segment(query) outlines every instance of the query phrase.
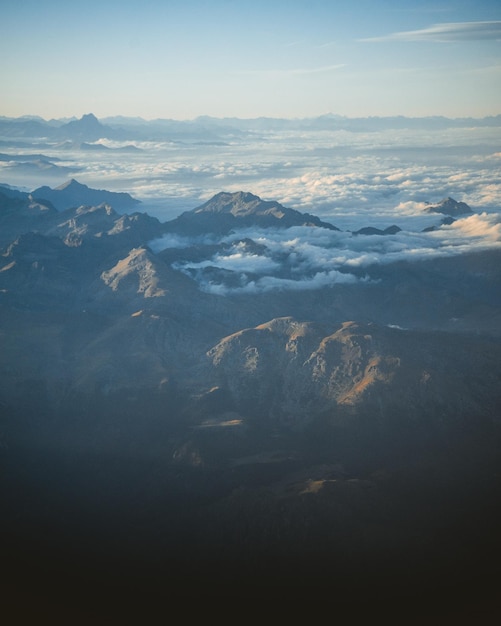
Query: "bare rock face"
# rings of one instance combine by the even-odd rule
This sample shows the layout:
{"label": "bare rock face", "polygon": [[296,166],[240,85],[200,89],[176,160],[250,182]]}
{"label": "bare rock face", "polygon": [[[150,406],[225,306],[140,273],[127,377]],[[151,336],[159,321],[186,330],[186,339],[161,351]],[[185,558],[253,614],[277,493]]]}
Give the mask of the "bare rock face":
{"label": "bare rock face", "polygon": [[111,269],[103,272],[101,276],[102,281],[114,291],[126,289],[132,293],[143,294],[145,298],[162,296],[166,294],[166,289],[160,286],[161,281],[160,270],[161,265],[155,262],[155,258],[143,248],[137,248],[131,250],[128,256],[120,261]]}
{"label": "bare rock face", "polygon": [[303,375],[308,369],[305,364],[310,354],[321,338],[321,332],[313,324],[297,322],[291,317],[276,319],[252,329],[244,330],[225,338],[207,353],[210,362],[216,373],[219,384],[229,389],[232,396],[238,399],[238,404],[249,409],[283,417],[288,416],[292,419],[300,411],[304,411],[308,404],[308,396],[312,402],[321,401],[310,378]]}
{"label": "bare rock face", "polygon": [[[470,358],[465,358],[464,347],[456,346],[449,334],[427,334],[348,321],[327,335],[325,327],[308,323],[301,323],[289,317],[278,319],[251,329],[244,330],[225,338],[210,350],[207,355],[220,387],[229,389],[239,410],[294,426],[303,427],[322,414],[347,415],[354,411],[370,412],[375,419],[393,418],[397,413],[411,419],[433,406],[448,417],[474,412],[479,369],[485,369],[485,376],[481,378],[484,388],[484,403],[489,397],[493,417],[499,396],[494,380],[492,367],[500,348],[495,345],[488,348],[484,342],[471,340]],[[459,397],[453,392],[459,388],[463,390]],[[467,382],[471,373],[472,387]]]}
{"label": "bare rock face", "polygon": [[353,322],[345,322],[341,328],[331,335],[322,339],[318,347],[309,358],[308,364],[311,368],[311,378],[320,385],[325,396],[339,404],[354,405],[361,403],[377,385],[390,385],[400,368],[400,359],[392,353],[391,347],[378,339],[378,329],[369,325],[359,325]]}
{"label": "bare rock face", "polygon": [[260,412],[264,411],[286,423],[307,422],[325,411],[332,410],[339,405],[359,405],[379,387],[391,384],[400,366],[400,361],[377,336],[378,328],[348,322],[332,333],[326,335],[326,328],[314,324],[298,322],[292,318],[280,318],[252,329],[245,330],[226,338],[208,352],[211,363],[219,375],[220,384],[227,386],[238,401]]}

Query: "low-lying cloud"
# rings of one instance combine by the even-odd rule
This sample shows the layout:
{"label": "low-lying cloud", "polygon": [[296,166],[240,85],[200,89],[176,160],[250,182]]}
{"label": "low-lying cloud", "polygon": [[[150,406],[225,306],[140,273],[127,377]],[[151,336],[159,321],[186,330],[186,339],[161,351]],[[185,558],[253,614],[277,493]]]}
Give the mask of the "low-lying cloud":
{"label": "low-lying cloud", "polygon": [[[224,241],[229,246],[193,263],[184,262],[179,267],[208,291],[224,293],[232,291],[267,291],[273,289],[301,289],[364,279],[364,268],[393,260],[431,258],[499,244],[499,224],[497,220],[501,205],[500,155],[501,126],[478,127],[473,122],[463,127],[367,129],[321,129],[257,126],[213,144],[193,135],[189,141],[114,142],[99,140],[111,150],[82,150],[49,144],[4,148],[12,153],[42,154],[62,168],[78,168],[77,180],[94,188],[128,192],[143,202],[138,208],[166,222],[200,205],[218,192],[250,191],[265,200],[275,200],[290,208],[314,214],[340,228],[342,233],[318,229],[240,232]],[[422,233],[425,228],[438,227],[443,216],[425,212],[426,202],[436,203],[448,196],[467,203],[476,214],[433,232]],[[207,234],[194,240],[172,234],[160,241],[149,243],[155,252],[165,247],[180,249],[219,243],[216,237]],[[48,182],[37,173],[19,172],[19,178],[3,169],[4,182],[30,190]],[[368,225],[383,229],[395,224],[403,230],[392,236],[355,236],[350,233]],[[237,246],[244,236],[263,246],[262,250]],[[65,182],[68,177],[62,174],[60,179],[51,179],[51,187]],[[132,143],[141,150],[127,152],[118,150]],[[449,28],[448,33],[459,32],[459,28]]]}
{"label": "low-lying cloud", "polygon": [[[400,226],[415,229],[428,226],[418,208],[412,214],[409,203],[437,202],[447,196],[466,202],[476,211],[497,211],[501,204],[501,183],[499,174],[501,127],[472,126],[426,130],[409,128],[350,132],[346,130],[279,130],[255,130],[220,143],[157,141],[135,143],[141,150],[129,153],[117,150],[132,142],[106,142],[111,151],[84,151],[53,146],[31,146],[30,152],[43,153],[48,159],[57,158],[58,167],[78,169],[78,181],[95,188],[129,192],[143,202],[141,209],[165,221],[198,206],[220,191],[249,191],[267,200],[277,200],[287,207],[314,214],[342,228],[356,229],[369,224],[377,226],[398,221]],[[41,174],[24,172],[15,177],[4,171],[4,181],[31,190],[48,182],[40,178]],[[69,178],[61,172],[60,178],[52,179],[51,187],[63,183]]]}
{"label": "low-lying cloud", "polygon": [[[266,229],[250,228],[242,229],[220,239],[221,249],[202,260],[176,262],[174,267],[194,279],[202,291],[222,295],[233,293],[259,293],[275,290],[304,290],[370,280],[369,270],[371,266],[402,261],[415,261],[460,254],[501,246],[501,217],[496,214],[481,213],[469,216],[427,232],[403,230],[393,235],[358,235],[348,231],[333,231],[321,228],[297,227],[286,229]],[[153,248],[158,251],[164,248],[179,246],[181,239],[170,235],[164,239],[153,242]],[[200,245],[202,239],[192,240],[185,238],[181,241],[185,247]],[[250,240],[256,245],[248,246]]]}
{"label": "low-lying cloud", "polygon": [[498,244],[501,242],[501,219],[499,215],[482,213],[481,215],[476,214],[457,221],[448,228],[450,232],[458,234],[458,239],[462,239],[466,237],[473,241],[477,241],[480,245],[489,246],[489,243]]}
{"label": "low-lying cloud", "polygon": [[241,286],[229,286],[223,283],[202,281],[200,286],[203,291],[217,295],[262,293],[270,291],[299,290],[314,290],[320,288],[337,284],[345,284],[359,282],[357,281],[362,280],[351,274],[333,270],[326,272],[318,272],[307,278],[291,279],[272,276],[264,276],[254,280],[245,280]]}

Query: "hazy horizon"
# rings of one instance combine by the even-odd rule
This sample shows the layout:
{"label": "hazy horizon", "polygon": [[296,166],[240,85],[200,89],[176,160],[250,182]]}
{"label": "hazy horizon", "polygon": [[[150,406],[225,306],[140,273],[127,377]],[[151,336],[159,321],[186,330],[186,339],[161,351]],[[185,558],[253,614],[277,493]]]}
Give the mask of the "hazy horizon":
{"label": "hazy horizon", "polygon": [[118,124],[122,121],[131,123],[135,121],[148,124],[158,122],[173,122],[186,123],[200,121],[204,119],[218,121],[233,120],[243,122],[251,122],[261,120],[296,122],[304,121],[326,119],[330,118],[349,121],[354,120],[401,119],[416,120],[428,120],[439,119],[448,120],[452,122],[464,120],[476,120],[480,121],[501,116],[501,107],[500,112],[486,115],[464,115],[451,116],[438,114],[420,115],[406,115],[402,114],[386,115],[343,115],[330,111],[318,115],[294,116],[264,116],[241,117],[237,115],[222,116],[201,114],[190,118],[172,117],[146,117],[139,115],[123,115],[119,113],[102,117],[98,116],[92,111],[85,112],[80,115],[75,115],[59,117],[45,117],[36,113],[28,113],[20,115],[0,115],[0,119],[9,120],[40,120],[47,123],[56,122],[63,124],[72,121],[77,121],[88,116],[94,116],[102,124]]}

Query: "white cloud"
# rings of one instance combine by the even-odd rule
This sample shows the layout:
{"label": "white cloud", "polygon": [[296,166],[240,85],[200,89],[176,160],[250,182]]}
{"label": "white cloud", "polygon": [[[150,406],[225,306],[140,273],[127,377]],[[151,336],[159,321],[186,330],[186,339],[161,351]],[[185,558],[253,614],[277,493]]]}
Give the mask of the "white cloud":
{"label": "white cloud", "polygon": [[[275,290],[306,290],[369,279],[359,271],[372,265],[387,264],[402,260],[414,261],[459,254],[470,251],[501,246],[501,217],[496,214],[481,213],[459,219],[450,226],[442,226],[431,232],[420,232],[402,231],[394,235],[356,235],[350,232],[307,227],[295,227],[288,229],[269,229],[247,228],[232,233],[221,240],[226,244],[235,244],[227,253],[217,253],[210,258],[197,263],[183,262],[175,266],[196,280],[203,291],[221,295],[232,293],[254,293]],[[245,246],[239,241],[251,239],[262,246],[263,253],[247,252]],[[422,210],[423,206],[417,203],[415,207]]]}
{"label": "white cloud", "polygon": [[206,235],[198,237],[187,237],[173,233],[166,233],[163,237],[149,241],[148,244],[152,251],[156,253],[169,248],[181,249],[190,247],[194,245],[214,243],[216,242],[216,236]]}
{"label": "white cloud", "polygon": [[[250,191],[267,200],[277,200],[287,207],[315,214],[344,230],[356,230],[365,226],[384,228],[396,223],[404,232],[390,238],[352,238],[350,234],[310,229],[307,237],[300,231],[289,231],[286,240],[269,232],[249,233],[269,248],[268,263],[285,255],[288,260],[288,280],[298,279],[308,273],[310,280],[315,273],[340,269],[343,262],[360,268],[371,262],[385,262],[405,253],[413,256],[450,253],[448,246],[440,243],[447,233],[450,247],[457,253],[461,246],[493,245],[492,236],[481,239],[473,235],[473,222],[461,225],[462,220],[448,230],[442,228],[434,234],[419,235],[424,228],[439,225],[443,216],[424,213],[425,202],[437,202],[448,196],[468,203],[476,213],[497,214],[501,208],[501,181],[499,175],[501,127],[482,128],[469,125],[463,128],[446,128],[438,130],[399,129],[370,132],[350,132],[346,130],[258,130],[236,137],[225,145],[215,145],[162,142],[137,143],[142,152],[131,153],[108,151],[96,153],[52,147],[25,147],[24,152],[39,152],[62,159],[58,165],[81,168],[78,180],[93,187],[128,192],[142,200],[137,210],[146,211],[164,221],[171,220],[184,211],[193,209],[220,191]],[[191,245],[192,241],[172,236],[150,244],[154,250]],[[242,253],[241,257],[223,260],[227,265],[241,263],[240,272],[266,263]],[[47,182],[37,178],[32,185],[21,179],[3,181],[32,189]],[[200,238],[197,243],[210,243],[212,238]],[[118,143],[107,142],[110,147],[120,147]]]}
{"label": "white cloud", "polygon": [[254,273],[260,274],[273,272],[280,269],[280,264],[266,256],[253,254],[237,253],[233,253],[228,255],[216,254],[211,258],[200,262],[194,263],[183,262],[175,265],[178,269],[190,268],[195,270],[213,267],[235,272]]}
{"label": "white cloud", "polygon": [[216,283],[207,281],[200,284],[201,289],[206,292],[218,295],[264,293],[270,291],[293,290],[312,290],[337,284],[346,284],[366,281],[348,273],[332,270],[328,272],[318,272],[310,277],[296,280],[271,276],[265,276],[256,280],[251,280],[238,287],[229,287],[221,283]]}
{"label": "white cloud", "polygon": [[[219,191],[250,191],[266,199],[277,200],[286,206],[316,214],[341,227],[353,228],[397,222],[403,228],[413,217],[407,210],[403,216],[398,207],[407,202],[438,201],[448,195],[467,202],[477,211],[494,210],[501,206],[501,183],[499,179],[499,146],[501,142],[501,128],[475,128],[467,127],[434,131],[405,129],[376,132],[263,130],[234,139],[226,145],[189,144],[166,142],[145,142],[137,145],[144,150],[137,153],[93,153],[56,148],[44,150],[47,155],[62,158],[59,165],[79,168],[78,180],[93,187],[128,192],[142,200],[144,209],[164,221],[177,216],[180,212],[194,208]],[[16,180],[11,183],[30,187],[30,182]],[[41,184],[38,177],[31,188]]]}
{"label": "white cloud", "polygon": [[456,233],[460,239],[466,238],[478,240],[480,245],[487,245],[497,243],[501,244],[501,215],[482,213],[469,216],[455,222],[449,227],[450,231]]}
{"label": "white cloud", "polygon": [[362,39],[361,41],[370,42],[399,41],[427,41],[440,42],[463,41],[501,40],[501,21],[475,21],[473,22],[465,22],[443,23],[434,24],[427,28],[418,30],[398,32],[379,37]]}

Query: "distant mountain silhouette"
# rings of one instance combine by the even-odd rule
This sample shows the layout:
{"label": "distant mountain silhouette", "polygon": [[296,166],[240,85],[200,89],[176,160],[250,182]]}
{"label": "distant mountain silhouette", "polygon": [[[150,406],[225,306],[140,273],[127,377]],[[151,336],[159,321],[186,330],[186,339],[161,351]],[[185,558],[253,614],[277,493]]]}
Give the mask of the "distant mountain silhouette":
{"label": "distant mountain silhouette", "polygon": [[101,138],[113,138],[116,134],[113,129],[100,123],[94,114],[90,113],[82,116],[79,120],[75,120],[62,125],[57,129],[57,134],[66,139],[89,141],[94,141]]}
{"label": "distant mountain silhouette", "polygon": [[501,123],[501,115],[487,117],[478,119],[434,117],[411,118],[402,116],[353,118],[330,114],[312,118],[290,119],[260,117],[255,119],[219,118],[204,116],[191,120],[158,119],[147,121],[140,118],[114,117],[106,119],[106,123],[100,122],[93,113],[88,113],[78,120],[52,120],[48,122],[40,118],[21,117],[17,118],[0,118],[0,135],[4,137],[29,137],[63,141],[66,139],[91,142],[103,137],[122,140],[157,140],[180,142],[193,144],[202,143],[223,144],[237,136],[244,138],[250,133],[288,130],[299,131],[329,131],[342,130],[350,132],[380,131],[390,129],[439,129],[471,127],[473,123],[476,127],[499,127]]}
{"label": "distant mountain silhouette", "polygon": [[92,206],[96,206],[103,203],[109,204],[117,210],[127,210],[141,202],[127,193],[93,189],[84,184],[80,183],[73,178],[65,183],[53,189],[47,186],[43,186],[36,189],[32,192],[33,198],[41,201],[47,200],[59,210],[85,205]]}

